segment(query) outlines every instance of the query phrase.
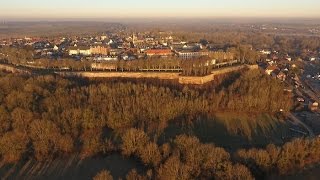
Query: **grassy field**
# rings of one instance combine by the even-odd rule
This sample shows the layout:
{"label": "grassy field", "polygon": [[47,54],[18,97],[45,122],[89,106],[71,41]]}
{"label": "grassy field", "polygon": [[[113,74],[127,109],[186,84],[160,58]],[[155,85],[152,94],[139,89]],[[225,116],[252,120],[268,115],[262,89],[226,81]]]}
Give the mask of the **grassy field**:
{"label": "grassy field", "polygon": [[263,147],[271,143],[278,144],[283,144],[286,139],[290,138],[291,134],[289,129],[289,125],[285,122],[277,119],[268,115],[264,115],[252,116],[244,114],[230,113],[216,113],[215,118],[210,120],[205,120],[200,118],[192,123],[193,124],[183,125],[176,123],[171,123],[160,138],[160,141],[166,141],[171,138],[179,134],[184,133],[197,136],[202,142],[207,143],[213,143],[217,145],[233,151],[239,148],[259,147]]}
{"label": "grassy field", "polygon": [[0,168],[1,179],[22,179],[29,180],[39,179],[54,180],[58,179],[79,180],[86,180],[91,179],[99,172],[103,169],[108,169],[112,174],[115,179],[124,178],[128,172],[132,169],[143,170],[143,166],[133,159],[123,157],[119,154],[113,154],[106,157],[89,158],[82,160],[76,155],[63,159],[59,159],[49,160],[41,162],[34,160],[22,161],[16,164],[11,165],[7,165]]}

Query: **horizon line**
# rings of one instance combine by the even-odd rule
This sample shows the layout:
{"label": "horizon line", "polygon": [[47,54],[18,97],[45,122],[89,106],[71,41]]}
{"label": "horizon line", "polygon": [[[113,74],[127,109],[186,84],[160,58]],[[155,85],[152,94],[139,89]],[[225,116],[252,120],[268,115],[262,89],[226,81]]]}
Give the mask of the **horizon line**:
{"label": "horizon line", "polygon": [[234,19],[238,19],[255,20],[255,19],[260,20],[258,19],[265,20],[282,20],[286,19],[295,20],[293,19],[302,20],[320,20],[320,16],[257,16],[236,16],[238,17],[232,16],[194,16],[196,17],[190,16],[164,16],[166,17],[160,16],[153,16],[149,17],[141,16],[133,17],[111,16],[109,17],[45,17],[41,18],[29,17],[4,17],[0,18],[0,20],[5,21],[54,21],[59,20],[57,21],[70,20],[95,20],[99,21],[108,20],[134,20],[155,19],[159,19],[157,20],[166,19],[172,19],[172,18],[176,20],[191,19],[201,19],[208,20],[213,19],[211,20],[218,19],[226,19],[230,20]]}

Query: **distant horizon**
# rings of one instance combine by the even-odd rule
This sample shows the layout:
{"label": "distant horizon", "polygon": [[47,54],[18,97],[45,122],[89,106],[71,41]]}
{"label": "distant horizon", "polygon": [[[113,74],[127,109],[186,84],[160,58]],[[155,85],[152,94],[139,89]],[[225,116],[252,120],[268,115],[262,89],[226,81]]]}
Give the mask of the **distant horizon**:
{"label": "distant horizon", "polygon": [[290,17],[282,16],[276,16],[272,17],[266,16],[258,16],[260,17],[254,16],[198,16],[200,17],[194,16],[147,16],[125,17],[117,16],[95,17],[5,17],[1,16],[0,20],[11,21],[70,21],[68,20],[75,21],[88,21],[86,20],[93,21],[115,20],[133,20],[154,19],[159,20],[163,19],[164,20],[171,19],[175,20],[175,19],[179,20],[188,19],[196,19],[211,20],[209,19],[215,20],[213,19],[221,20],[225,19],[226,20],[238,19],[243,20],[320,20],[320,16],[311,16],[313,17],[305,16],[294,16]]}
{"label": "distant horizon", "polygon": [[18,0],[10,0],[1,3],[0,12],[0,19],[75,19],[80,19],[123,18],[192,18],[230,18],[235,17],[252,18],[256,17],[267,18],[320,18],[320,13],[319,9],[320,5],[320,0],[271,0],[267,1],[247,0],[226,0],[222,1],[206,0],[191,1],[193,0],[177,1],[163,0],[160,2],[156,2],[145,0],[139,0],[131,1],[127,0],[117,1],[89,0],[56,0],[52,2],[37,0],[30,0],[26,1]]}
{"label": "distant horizon", "polygon": [[286,23],[320,23],[320,17],[122,17],[88,18],[9,18],[5,19],[0,17],[0,23],[4,22],[8,23],[13,22],[96,22],[107,23],[109,22],[114,23],[146,22],[171,22],[198,21],[226,23],[279,23],[277,22]]}

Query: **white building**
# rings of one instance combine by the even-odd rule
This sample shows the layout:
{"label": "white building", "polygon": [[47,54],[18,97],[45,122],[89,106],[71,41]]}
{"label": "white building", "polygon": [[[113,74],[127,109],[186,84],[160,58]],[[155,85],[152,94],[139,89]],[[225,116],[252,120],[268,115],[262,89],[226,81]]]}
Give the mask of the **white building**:
{"label": "white building", "polygon": [[91,47],[87,47],[83,46],[81,47],[73,46],[75,47],[70,47],[69,49],[69,53],[70,57],[72,55],[81,55],[88,56],[92,54],[90,48]]}
{"label": "white building", "polygon": [[261,54],[270,55],[271,53],[271,51],[265,50],[261,50],[260,52]]}
{"label": "white building", "polygon": [[204,56],[209,56],[209,52],[203,51],[194,52],[190,51],[177,51],[177,53],[180,58],[187,59],[198,58]]}

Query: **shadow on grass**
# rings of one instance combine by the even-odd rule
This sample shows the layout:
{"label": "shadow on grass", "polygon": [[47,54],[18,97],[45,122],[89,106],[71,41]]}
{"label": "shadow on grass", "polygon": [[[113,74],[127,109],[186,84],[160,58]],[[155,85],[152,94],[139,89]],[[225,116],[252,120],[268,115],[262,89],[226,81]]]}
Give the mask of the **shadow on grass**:
{"label": "shadow on grass", "polygon": [[48,161],[41,162],[34,160],[22,161],[16,164],[12,165],[6,165],[0,169],[0,177],[4,179],[37,179],[56,180],[60,179],[77,180],[84,180],[91,179],[99,172],[104,169],[109,170],[115,179],[124,178],[129,171],[135,168],[139,170],[143,169],[143,166],[135,160],[129,158],[123,157],[119,154],[113,154],[105,157],[89,158],[81,160],[78,155],[74,155],[64,159],[46,160]]}
{"label": "shadow on grass", "polygon": [[249,148],[253,147],[262,148],[271,143],[276,144],[284,144],[283,139],[289,136],[290,131],[288,125],[284,122],[276,119],[268,115],[262,114],[263,115],[254,116],[232,113],[217,113],[214,118],[210,119],[202,118],[198,118],[187,125],[182,125],[177,122],[172,123],[165,129],[164,133],[160,136],[159,141],[161,143],[167,142],[171,139],[180,134],[187,134],[196,136],[204,143],[212,143],[218,146],[226,148],[230,151],[234,151],[240,148]]}

